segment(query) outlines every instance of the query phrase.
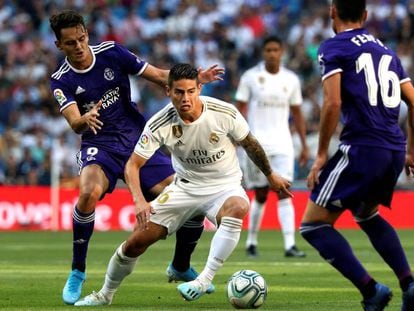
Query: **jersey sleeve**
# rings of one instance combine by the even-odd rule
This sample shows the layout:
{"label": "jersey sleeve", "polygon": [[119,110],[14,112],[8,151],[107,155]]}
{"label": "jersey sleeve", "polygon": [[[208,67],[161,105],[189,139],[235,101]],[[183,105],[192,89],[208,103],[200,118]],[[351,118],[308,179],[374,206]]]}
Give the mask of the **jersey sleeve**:
{"label": "jersey sleeve", "polygon": [[340,52],[340,47],[335,47],[335,42],[333,39],[329,39],[323,43],[322,43],[318,51],[318,61],[320,69],[320,73],[322,78],[322,81],[334,74],[343,71],[340,60],[340,55],[337,54]]}
{"label": "jersey sleeve", "polygon": [[161,147],[161,143],[153,134],[149,128],[148,125],[146,125],[140,137],[137,142],[135,147],[134,152],[140,156],[146,159],[149,159],[156,151],[158,149]]}
{"label": "jersey sleeve", "polygon": [[231,119],[235,121],[233,121],[233,125],[229,133],[232,138],[236,141],[240,141],[244,139],[248,134],[250,131],[248,123],[238,110],[235,107],[236,113],[235,119]]}
{"label": "jersey sleeve", "polygon": [[290,97],[289,102],[290,106],[299,106],[302,104],[303,100],[301,86],[299,78],[295,75],[293,73],[292,84],[293,84],[292,93]]}
{"label": "jersey sleeve", "polygon": [[248,76],[245,74],[243,74],[239,82],[238,87],[235,94],[235,99],[238,101],[244,102],[248,102],[250,97],[250,90],[248,84]]}
{"label": "jersey sleeve", "polygon": [[59,81],[60,80],[51,79],[50,83],[52,92],[54,97],[59,105],[59,108],[60,112],[61,112],[70,105],[76,103],[73,92],[70,91],[65,84]]}
{"label": "jersey sleeve", "polygon": [[116,49],[118,54],[118,60],[121,64],[121,65],[128,74],[135,75],[141,75],[144,71],[148,64],[147,62],[141,59],[136,55],[121,45],[117,44],[115,44]]}

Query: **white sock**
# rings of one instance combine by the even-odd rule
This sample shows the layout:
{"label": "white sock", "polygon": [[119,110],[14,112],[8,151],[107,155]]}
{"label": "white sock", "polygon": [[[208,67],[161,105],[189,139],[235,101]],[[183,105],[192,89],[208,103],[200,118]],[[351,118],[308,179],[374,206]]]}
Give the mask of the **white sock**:
{"label": "white sock", "polygon": [[117,249],[111,258],[108,265],[104,284],[100,291],[108,300],[112,301],[113,296],[120,285],[123,279],[130,274],[133,270],[139,257],[133,258],[125,256],[122,250],[123,246],[125,243],[124,241]]}
{"label": "white sock", "polygon": [[264,212],[264,203],[260,203],[255,199],[254,198],[251,204],[251,208],[249,214],[248,230],[248,234],[246,242],[246,247],[250,246],[251,245],[258,245],[258,234],[262,220]]}
{"label": "white sock", "polygon": [[278,205],[278,216],[281,227],[284,240],[284,245],[286,251],[295,245],[295,216],[293,204],[291,198],[286,198],[288,199],[279,200]]}
{"label": "white sock", "polygon": [[234,217],[223,217],[220,225],[213,237],[211,242],[209,256],[206,265],[204,269],[197,278],[206,289],[211,283],[216,273],[222,266],[224,262],[231,254],[237,245],[238,241],[239,241],[242,224],[242,220]]}

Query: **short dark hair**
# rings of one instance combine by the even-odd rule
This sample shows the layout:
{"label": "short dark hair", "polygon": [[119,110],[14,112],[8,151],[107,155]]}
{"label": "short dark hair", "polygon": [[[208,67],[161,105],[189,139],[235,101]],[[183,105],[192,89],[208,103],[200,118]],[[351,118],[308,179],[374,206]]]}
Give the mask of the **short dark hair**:
{"label": "short dark hair", "polygon": [[283,42],[280,37],[279,37],[275,35],[273,35],[266,37],[262,42],[262,50],[268,43],[273,42],[277,43],[282,46],[283,44]]}
{"label": "short dark hair", "polygon": [[366,0],[332,0],[332,5],[335,6],[338,14],[338,17],[343,21],[357,22],[362,20],[363,15],[365,10],[366,10]]}
{"label": "short dark hair", "polygon": [[81,25],[85,30],[86,28],[85,23],[83,17],[78,12],[71,10],[65,10],[61,12],[50,17],[49,22],[50,22],[50,26],[55,34],[57,40],[60,40],[61,36],[61,30],[65,28],[75,27]]}
{"label": "short dark hair", "polygon": [[168,80],[168,85],[171,86],[174,81],[182,80],[183,79],[196,80],[198,84],[198,71],[196,68],[189,64],[185,63],[178,63],[173,66],[170,70]]}

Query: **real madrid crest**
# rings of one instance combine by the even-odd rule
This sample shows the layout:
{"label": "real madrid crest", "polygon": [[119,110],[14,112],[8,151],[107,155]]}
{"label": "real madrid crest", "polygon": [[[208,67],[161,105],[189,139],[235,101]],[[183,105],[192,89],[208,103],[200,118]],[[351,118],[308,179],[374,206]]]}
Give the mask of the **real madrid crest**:
{"label": "real madrid crest", "polygon": [[219,142],[219,136],[215,133],[211,133],[209,138],[209,142],[212,144],[215,144]]}
{"label": "real madrid crest", "polygon": [[172,128],[173,135],[177,138],[180,138],[182,136],[183,132],[181,125],[173,125]]}
{"label": "real madrid crest", "polygon": [[114,71],[110,68],[105,68],[104,73],[104,78],[109,81],[113,80],[114,78]]}
{"label": "real madrid crest", "polygon": [[258,80],[260,85],[261,83],[263,85],[265,82],[265,77],[261,76],[259,76]]}

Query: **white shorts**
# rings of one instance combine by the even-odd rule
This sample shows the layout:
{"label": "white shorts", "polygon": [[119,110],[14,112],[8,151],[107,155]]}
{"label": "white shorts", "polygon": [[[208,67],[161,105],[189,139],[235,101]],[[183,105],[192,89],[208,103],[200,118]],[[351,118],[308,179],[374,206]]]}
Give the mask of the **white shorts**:
{"label": "white shorts", "polygon": [[[242,165],[244,176],[244,182],[247,188],[247,189],[251,189],[265,187],[268,185],[267,179],[257,166],[253,163],[247,155],[246,155]],[[273,171],[280,175],[286,179],[291,182],[293,181],[294,171],[294,156],[282,154],[268,156],[269,161]]]}
{"label": "white shorts", "polygon": [[151,215],[150,220],[154,223],[161,225],[167,228],[169,236],[175,232],[188,220],[198,215],[204,215],[217,227],[216,215],[228,198],[236,196],[245,199],[248,204],[250,204],[247,194],[241,185],[236,187],[229,188],[208,196],[198,196],[190,194],[176,184],[172,183],[164,189],[164,190],[156,199],[151,202],[151,206],[155,209],[155,214]]}

